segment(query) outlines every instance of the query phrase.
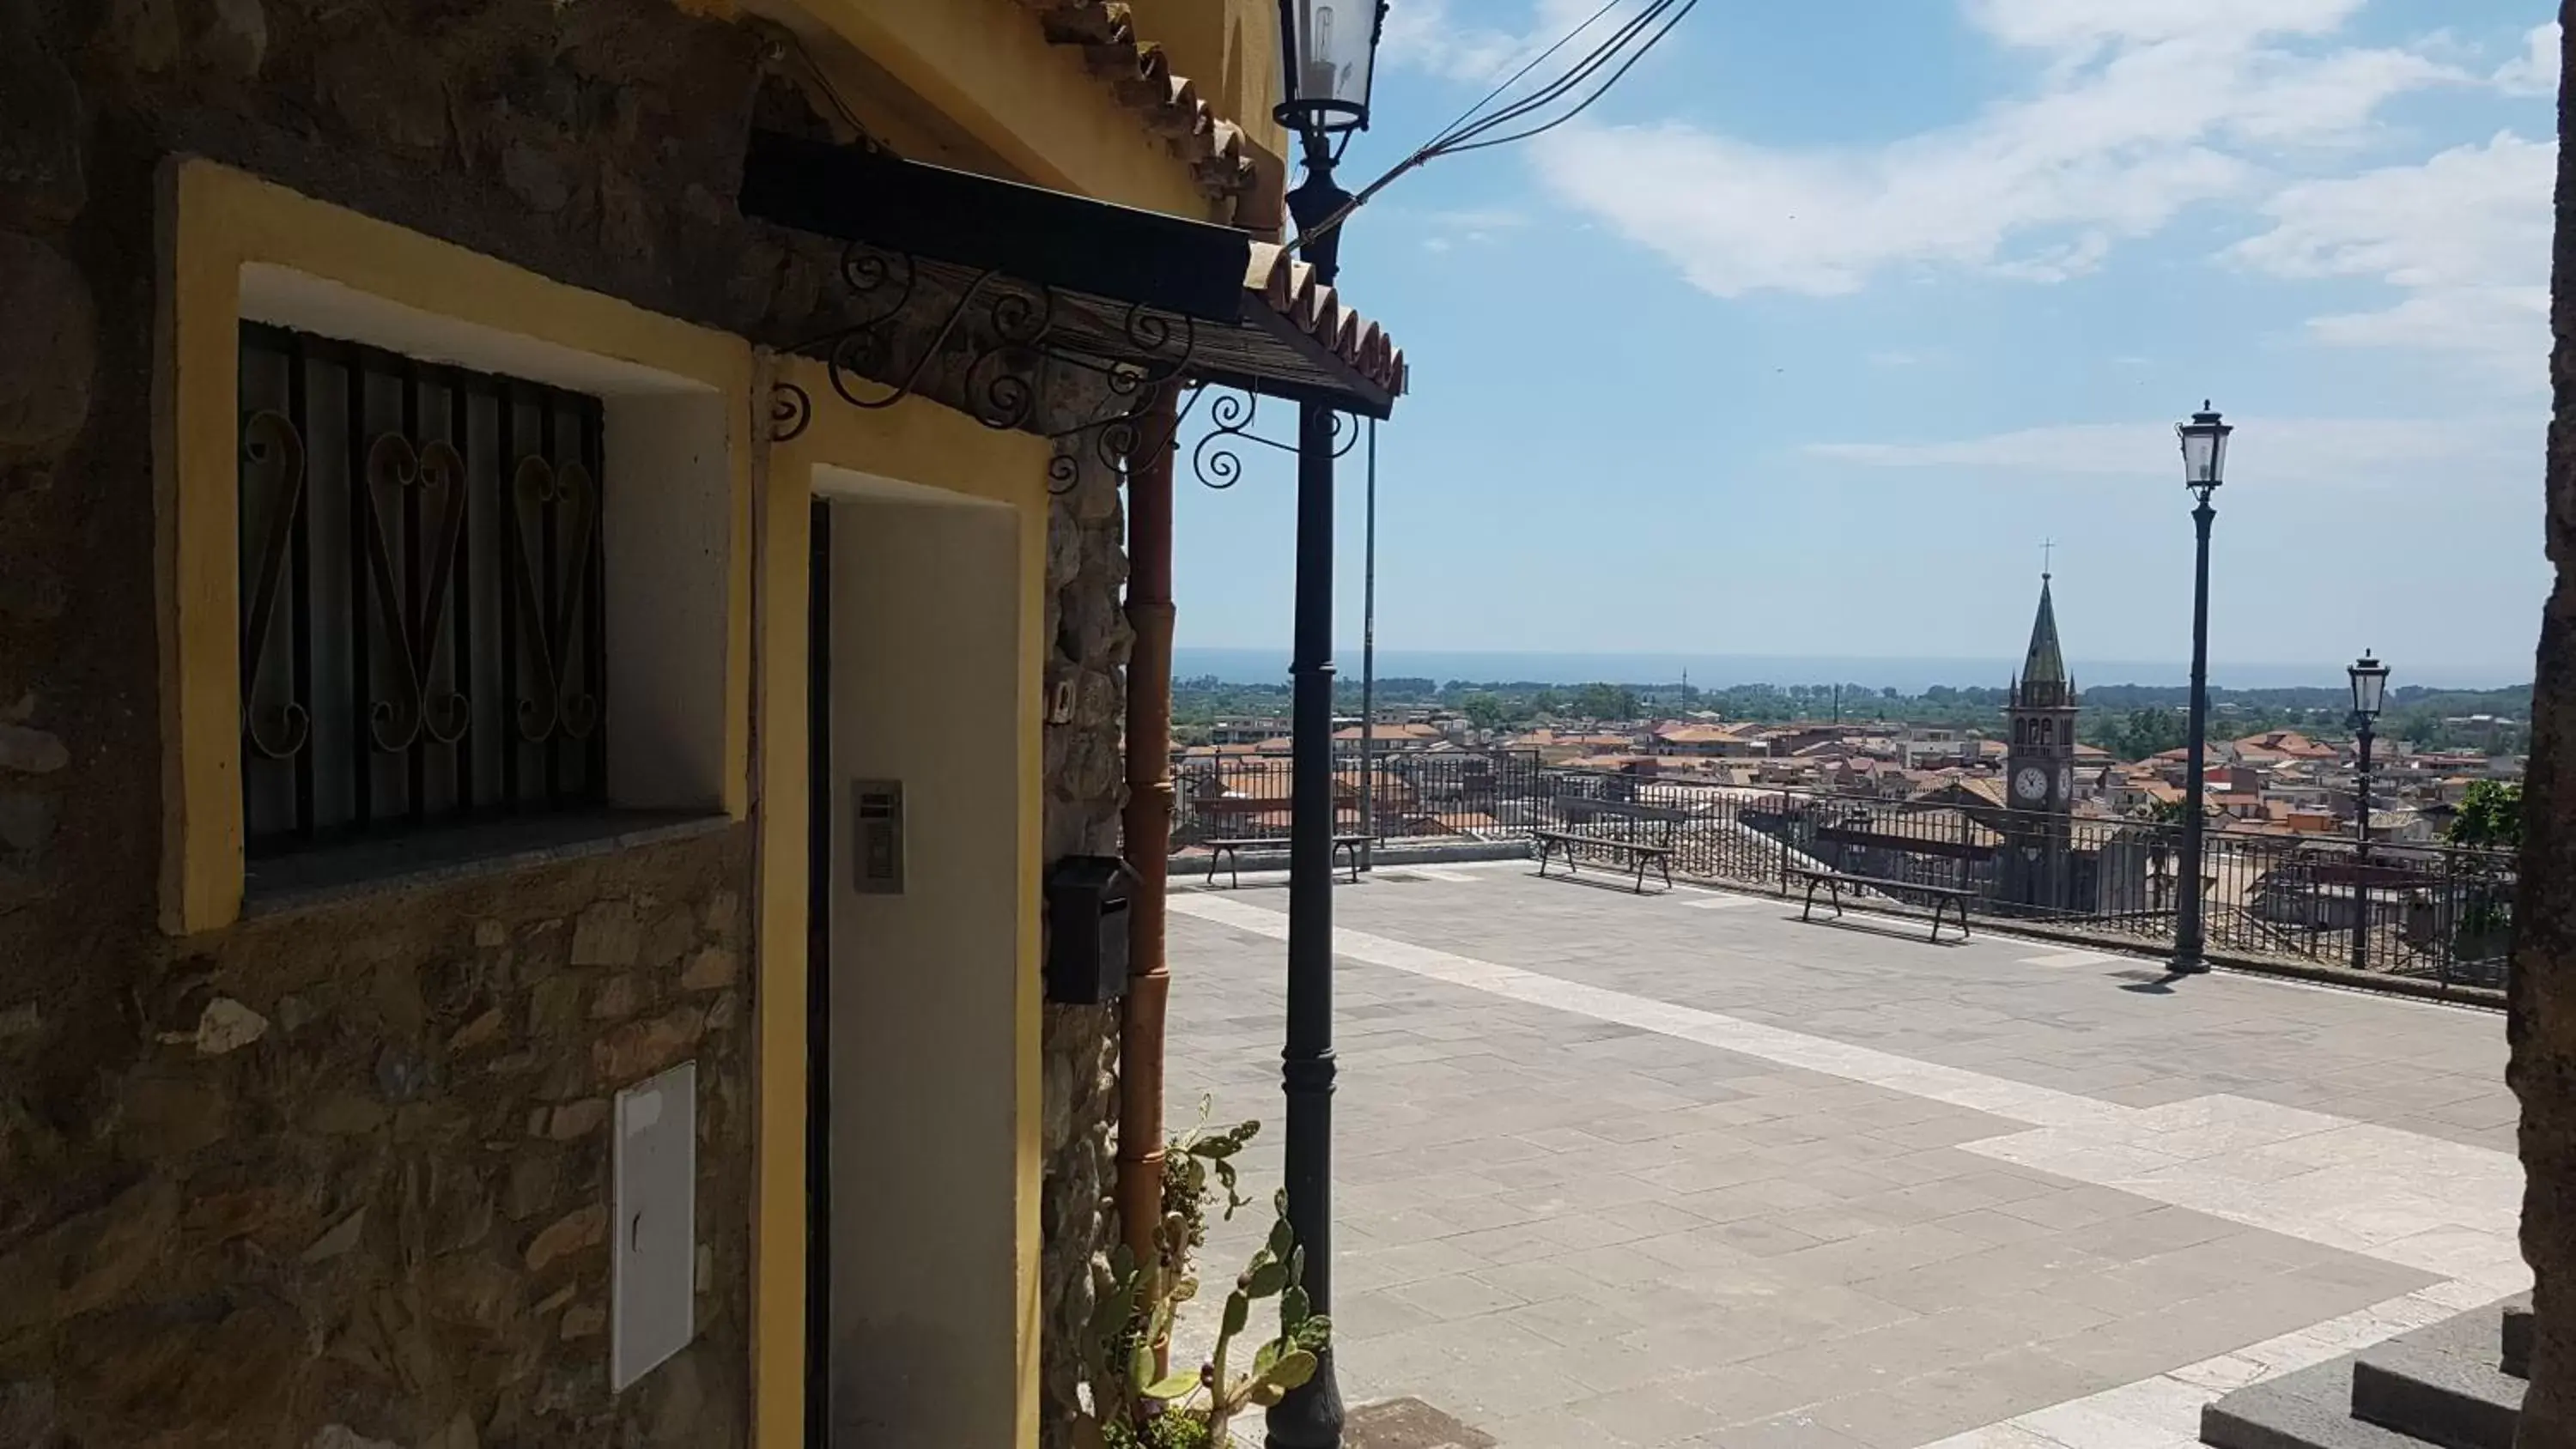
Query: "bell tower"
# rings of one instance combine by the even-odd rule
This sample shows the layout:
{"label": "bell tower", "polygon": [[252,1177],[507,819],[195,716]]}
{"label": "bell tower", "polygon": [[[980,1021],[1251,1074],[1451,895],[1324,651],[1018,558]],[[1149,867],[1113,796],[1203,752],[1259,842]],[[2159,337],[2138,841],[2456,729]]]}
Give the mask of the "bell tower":
{"label": "bell tower", "polygon": [[2007,712],[2010,734],[2006,776],[2005,855],[2001,877],[2004,901],[2041,909],[2061,909],[2067,907],[2067,857],[2071,834],[2074,748],[2078,710],[2078,695],[2065,667],[2053,606],[2050,572],[2044,571],[2035,620],[2023,666],[2011,689]]}

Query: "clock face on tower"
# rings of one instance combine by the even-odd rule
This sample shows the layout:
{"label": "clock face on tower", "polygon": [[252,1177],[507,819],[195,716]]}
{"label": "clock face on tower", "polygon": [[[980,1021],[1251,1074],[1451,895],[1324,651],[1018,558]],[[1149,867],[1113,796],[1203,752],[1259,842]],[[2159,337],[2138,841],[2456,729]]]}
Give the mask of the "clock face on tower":
{"label": "clock face on tower", "polygon": [[2046,796],[2049,783],[2047,772],[2043,768],[2034,765],[2021,768],[2014,777],[2015,794],[2025,801],[2038,802]]}
{"label": "clock face on tower", "polygon": [[2071,798],[2072,792],[2072,778],[2071,767],[2061,766],[2058,771],[2057,782],[2059,797],[2064,798]]}

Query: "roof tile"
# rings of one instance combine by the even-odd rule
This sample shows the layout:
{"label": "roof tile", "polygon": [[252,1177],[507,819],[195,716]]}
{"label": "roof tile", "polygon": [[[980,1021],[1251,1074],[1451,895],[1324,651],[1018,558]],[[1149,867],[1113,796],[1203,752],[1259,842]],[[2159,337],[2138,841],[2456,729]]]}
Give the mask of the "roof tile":
{"label": "roof tile", "polygon": [[1049,43],[1080,48],[1086,68],[1110,81],[1119,103],[1142,113],[1147,127],[1166,137],[1171,152],[1190,166],[1201,192],[1213,201],[1237,198],[1258,182],[1258,170],[1248,155],[1242,129],[1218,116],[1186,79],[1174,76],[1162,48],[1136,36],[1128,6],[1111,0],[1019,0],[1023,7],[1034,11]]}

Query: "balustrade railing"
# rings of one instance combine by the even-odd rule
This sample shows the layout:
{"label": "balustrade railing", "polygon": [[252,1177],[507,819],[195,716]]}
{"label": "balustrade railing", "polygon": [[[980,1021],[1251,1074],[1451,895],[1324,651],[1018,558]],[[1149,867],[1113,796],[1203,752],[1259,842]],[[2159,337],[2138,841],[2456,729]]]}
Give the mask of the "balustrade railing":
{"label": "balustrade railing", "polygon": [[[1390,751],[1375,761],[1376,841],[1520,841],[1540,827],[1581,827],[1591,801],[1651,806],[1675,812],[1674,875],[1788,896],[1805,890],[1801,871],[1830,870],[1887,884],[1864,896],[1871,909],[1902,913],[1929,910],[1929,896],[1907,897],[1906,883],[1970,891],[1970,914],[2133,948],[2172,942],[2183,828],[2167,821],[2013,811],[1966,787],[1911,799],[1543,767],[1533,752]],[[2212,820],[2204,834],[2204,926],[2212,955],[2339,966],[2450,983],[2502,986],[2512,941],[2516,863],[2510,854],[2413,841],[2375,840],[2364,855],[2354,840]],[[1233,755],[1180,763],[1175,850],[1222,838],[1286,838],[1290,827],[1288,758]],[[1337,832],[1362,830],[1360,755],[1354,745],[1335,754]]]}

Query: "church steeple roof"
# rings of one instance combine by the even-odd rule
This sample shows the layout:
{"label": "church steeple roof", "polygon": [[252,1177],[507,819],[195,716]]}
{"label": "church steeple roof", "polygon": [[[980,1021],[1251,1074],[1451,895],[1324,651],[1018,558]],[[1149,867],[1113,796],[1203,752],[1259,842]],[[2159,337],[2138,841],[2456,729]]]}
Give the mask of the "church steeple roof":
{"label": "church steeple roof", "polygon": [[2026,691],[2036,684],[2064,689],[2070,685],[2063,658],[2050,590],[2050,575],[2043,572],[2043,582],[2030,642],[2020,677],[2020,685]]}

